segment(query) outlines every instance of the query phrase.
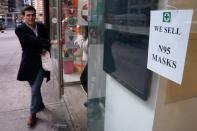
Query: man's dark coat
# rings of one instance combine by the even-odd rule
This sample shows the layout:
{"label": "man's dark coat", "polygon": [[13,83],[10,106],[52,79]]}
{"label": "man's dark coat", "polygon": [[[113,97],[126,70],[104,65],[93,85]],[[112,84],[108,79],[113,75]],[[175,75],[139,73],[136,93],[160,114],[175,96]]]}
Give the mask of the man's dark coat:
{"label": "man's dark coat", "polygon": [[[37,23],[38,37],[36,37],[35,33],[25,24],[23,23],[22,25],[18,26],[15,30],[15,32],[19,39],[22,49],[22,56],[20,65],[18,73],[17,80],[22,81],[34,82],[35,79],[38,73],[38,72],[42,65],[41,60],[41,55],[42,49],[46,49],[46,50],[50,51],[50,41],[48,35],[48,33],[44,25],[40,23]],[[45,72],[45,76],[47,79],[47,81],[50,80],[50,72],[46,71]]]}

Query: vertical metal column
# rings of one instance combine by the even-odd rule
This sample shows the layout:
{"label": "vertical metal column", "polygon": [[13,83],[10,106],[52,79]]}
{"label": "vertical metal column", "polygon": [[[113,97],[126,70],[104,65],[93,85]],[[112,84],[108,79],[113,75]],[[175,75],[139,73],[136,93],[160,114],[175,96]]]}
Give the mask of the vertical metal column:
{"label": "vertical metal column", "polygon": [[61,21],[62,12],[61,14],[62,10],[62,4],[61,0],[58,0],[58,7],[57,5],[58,9],[58,38],[57,36],[59,43],[58,41],[59,45],[59,84],[60,86],[59,97],[62,98],[62,96],[64,93],[64,87],[63,72],[63,64],[62,49],[62,36],[61,32],[62,26],[61,27],[62,23]]}

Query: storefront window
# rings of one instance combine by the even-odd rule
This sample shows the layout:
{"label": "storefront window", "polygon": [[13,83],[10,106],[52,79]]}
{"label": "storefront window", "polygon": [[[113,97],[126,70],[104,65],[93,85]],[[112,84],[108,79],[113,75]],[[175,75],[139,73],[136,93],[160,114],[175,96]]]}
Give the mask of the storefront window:
{"label": "storefront window", "polygon": [[[53,47],[53,58],[56,68],[61,71],[60,76],[62,76],[63,86],[74,84],[79,84],[81,73],[88,62],[88,105],[87,109],[88,125],[88,131],[119,131],[124,128],[126,131],[135,130],[153,130],[160,130],[164,131],[172,129],[179,129],[179,126],[184,128],[184,121],[182,125],[170,124],[178,120],[175,118],[186,118],[188,122],[192,120],[183,112],[188,103],[181,105],[177,105],[173,103],[179,101],[191,98],[196,97],[195,83],[190,84],[195,81],[196,63],[196,53],[194,49],[196,49],[197,29],[196,23],[197,19],[196,6],[197,4],[195,0],[184,1],[176,0],[126,0],[122,1],[114,0],[90,0],[89,3],[85,0],[61,0],[59,8],[55,0],[53,0],[51,10],[52,14],[51,21],[51,38],[59,40],[60,44]],[[159,91],[165,93],[166,97],[160,96],[155,89],[159,88],[159,80],[155,79],[151,77],[151,71],[147,69],[147,60],[149,41],[150,15],[152,10],[178,10],[181,9],[193,9],[193,14],[188,49],[188,55],[186,61],[186,74],[183,86],[187,88],[179,88],[175,89],[176,85],[170,81],[166,80],[165,90]],[[88,60],[82,60],[83,52],[77,43],[78,38],[80,40],[88,26]],[[167,108],[154,107],[157,99],[164,102],[156,104]],[[182,108],[183,108],[177,116],[176,112],[176,108]],[[166,123],[162,122],[163,118],[169,121]],[[173,106],[169,106],[166,102],[171,102]],[[122,94],[116,98],[120,90]],[[159,116],[154,115],[156,109]],[[59,26],[56,18],[61,21]],[[152,75],[160,78],[156,73]],[[143,120],[138,118],[142,117],[147,117]],[[143,126],[134,126],[130,124],[135,124]],[[175,114],[174,120],[170,118]],[[138,107],[140,108],[141,114],[139,114]],[[128,107],[128,109],[122,109],[122,107]],[[169,110],[164,112],[163,108]],[[191,110],[187,108],[189,113]],[[196,111],[192,111],[194,115]],[[158,86],[153,88],[153,86]]]}
{"label": "storefront window", "polygon": [[83,37],[83,34],[87,34],[88,22],[87,23],[88,11],[88,5],[87,0],[70,0],[68,1],[62,1],[62,16],[61,14],[62,19],[61,24],[62,30],[61,28],[62,42],[62,47],[63,67],[63,79],[65,84],[72,83],[78,83],[80,80],[80,76],[87,62],[87,58],[85,58],[84,53],[86,53],[87,48],[87,44],[86,47],[82,44],[85,41]]}

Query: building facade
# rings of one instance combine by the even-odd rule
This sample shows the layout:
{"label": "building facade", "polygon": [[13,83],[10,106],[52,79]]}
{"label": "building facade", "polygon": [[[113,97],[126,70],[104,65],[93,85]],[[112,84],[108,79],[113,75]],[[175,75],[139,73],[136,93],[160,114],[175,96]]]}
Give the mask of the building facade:
{"label": "building facade", "polygon": [[34,0],[32,1],[34,8],[35,6],[35,8],[37,12],[37,20],[43,22],[44,22],[44,5],[43,0]]}
{"label": "building facade", "polygon": [[[197,27],[196,24],[197,16],[196,7],[197,3],[196,0],[191,0],[187,1],[181,0],[127,0],[123,1],[111,0],[91,0],[88,5],[89,5],[88,23],[89,29],[89,44],[88,51],[89,55],[88,62],[88,110],[87,114],[88,120],[88,131],[174,131],[196,131],[197,127],[196,123],[197,119],[197,102],[196,65],[197,61],[196,56]],[[133,78],[132,85],[134,87],[141,82],[140,84],[144,82],[143,75],[138,75],[148,68],[144,67],[140,68],[144,61],[140,61],[140,57],[144,59],[147,55],[142,56],[141,53],[146,52],[148,45],[150,21],[150,10],[175,10],[179,11],[181,9],[188,9],[193,10],[193,16],[188,44],[186,61],[185,66],[185,70],[183,76],[183,83],[179,85],[151,71],[151,74],[148,82],[144,85],[148,88],[146,99],[142,99],[136,92],[132,90],[124,83],[129,78]],[[59,45],[53,48],[53,54],[52,56],[55,62],[55,68],[61,77],[59,80],[64,82],[59,84],[62,91],[64,84],[69,79],[65,76],[69,73],[64,71],[74,64],[66,61],[67,54],[66,56],[64,50],[67,43],[66,33],[73,34],[67,31],[66,22],[70,16],[74,15],[76,18],[76,14],[72,11],[76,9],[75,0],[69,0],[61,1],[52,0],[50,10],[51,38],[59,40]],[[130,73],[130,76],[120,78],[117,75],[114,77],[115,70],[122,73],[122,70],[124,70],[123,74]],[[106,62],[110,70],[104,69]],[[113,50],[104,50],[112,47]],[[179,40],[173,43],[178,44]],[[114,41],[114,43],[110,45],[109,43]],[[129,47],[133,45],[133,49]],[[72,18],[73,22],[76,20]],[[127,57],[131,54],[131,57]],[[120,64],[122,68],[119,67]],[[137,74],[137,69],[139,74]]]}
{"label": "building facade", "polygon": [[6,14],[8,11],[8,0],[2,0],[0,3],[0,14]]}

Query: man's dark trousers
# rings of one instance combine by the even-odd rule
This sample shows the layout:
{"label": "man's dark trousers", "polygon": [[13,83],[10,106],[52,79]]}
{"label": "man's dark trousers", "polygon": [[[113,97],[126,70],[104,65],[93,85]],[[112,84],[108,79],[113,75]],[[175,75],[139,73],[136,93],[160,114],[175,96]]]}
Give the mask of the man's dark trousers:
{"label": "man's dark trousers", "polygon": [[41,67],[40,69],[35,80],[31,83],[30,81],[29,83],[31,87],[31,109],[30,107],[31,114],[36,114],[39,110],[43,103],[42,98],[41,91],[41,87],[44,77],[44,71]]}
{"label": "man's dark trousers", "polygon": [[88,93],[88,86],[87,88],[88,84],[88,65],[87,63],[83,71],[82,72],[81,77],[80,75],[80,80],[84,90],[85,90],[86,93]]}

